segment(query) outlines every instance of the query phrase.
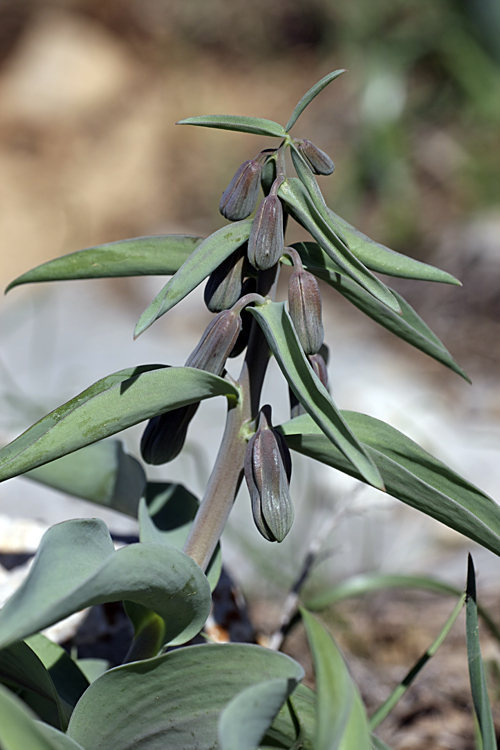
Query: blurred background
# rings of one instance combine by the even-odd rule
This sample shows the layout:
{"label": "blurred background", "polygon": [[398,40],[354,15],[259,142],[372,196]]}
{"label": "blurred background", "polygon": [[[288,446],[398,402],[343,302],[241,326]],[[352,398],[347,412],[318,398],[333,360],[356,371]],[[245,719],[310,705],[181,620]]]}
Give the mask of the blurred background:
{"label": "blurred background", "polygon": [[[259,136],[175,126],[177,120],[202,113],[252,115],[286,122],[296,102],[313,83],[335,68],[348,68],[302,115],[293,134],[310,139],[334,159],[337,171],[320,182],[329,205],[361,230],[398,251],[442,267],[462,279],[464,288],[390,280],[441,338],[474,382],[473,387],[391,336],[325,289],[324,301],[333,395],[338,404],[382,418],[411,436],[498,500],[500,481],[500,159],[500,5],[497,0],[335,0],[7,0],[0,0],[0,281],[3,285],[38,263],[87,246],[146,234],[185,233],[206,236],[220,226],[219,198],[239,164],[270,144]],[[151,361],[182,365],[209,319],[198,290],[133,344],[131,338],[136,319],[165,281],[154,278],[44,285],[16,289],[3,301],[0,316],[0,441],[6,442],[50,410],[114,369]],[[353,484],[333,471],[298,459],[294,464],[297,525],[280,549],[264,544],[253,529],[244,491],[225,541],[233,572],[249,593],[268,598],[261,625],[273,610],[269,600],[291,583],[309,543],[334,507],[346,513],[338,537],[332,532],[332,558],[323,565],[325,579],[371,569],[434,572],[463,585],[466,550],[475,546],[379,493],[354,493]],[[12,540],[6,516],[30,516],[40,524],[22,544],[34,548],[45,525],[72,516],[101,514],[117,532],[134,532],[134,524],[79,502],[65,499],[21,478],[0,486],[4,546]],[[224,420],[224,404],[203,404],[183,455],[161,470],[148,470],[149,476],[184,481],[199,495],[206,480]],[[279,374],[271,367],[265,397],[275,403],[275,422],[286,420],[288,407]],[[496,559],[478,550],[480,580],[498,590]],[[130,451],[138,455],[139,427],[126,438]]]}

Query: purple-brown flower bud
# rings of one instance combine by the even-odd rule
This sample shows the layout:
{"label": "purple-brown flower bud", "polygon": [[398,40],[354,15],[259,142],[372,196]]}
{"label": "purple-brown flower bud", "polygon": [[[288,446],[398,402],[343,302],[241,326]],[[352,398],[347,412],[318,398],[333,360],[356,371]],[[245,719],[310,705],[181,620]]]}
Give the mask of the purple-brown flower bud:
{"label": "purple-brown flower bud", "polygon": [[321,307],[321,294],[317,279],[309,272],[298,266],[290,277],[288,288],[288,299],[290,316],[302,347],[306,354],[316,354],[322,345],[324,336]]}
{"label": "purple-brown flower bud", "polygon": [[258,429],[249,442],[246,451],[244,471],[250,495],[254,520],[258,530],[267,540],[281,542],[289,532],[293,521],[294,513],[289,491],[289,484],[291,473],[291,460],[289,450],[282,435],[273,429],[271,421],[271,407],[267,405],[261,409],[259,416]]}
{"label": "purple-brown flower bud", "polygon": [[195,403],[158,415],[149,421],[142,436],[140,446],[141,454],[145,462],[152,465],[157,465],[169,462],[176,458],[182,449],[185,441],[188,427],[198,408],[199,404]]}
{"label": "purple-brown flower bud", "polygon": [[242,326],[240,314],[231,310],[226,310],[219,313],[209,324],[205,330],[198,344],[186,361],[186,366],[203,370],[221,376],[226,361],[236,342]]}
{"label": "purple-brown flower bud", "polygon": [[300,141],[296,141],[296,145],[300,153],[310,167],[314,174],[321,175],[328,175],[334,172],[335,167],[333,162],[328,155],[308,140],[302,140]]}
{"label": "purple-brown flower bud", "polygon": [[205,303],[207,307],[211,312],[215,313],[230,309],[242,295],[242,290],[244,270],[246,258],[246,243],[233,253],[214,270],[210,276],[205,287],[204,294]]}
{"label": "purple-brown flower bud", "polygon": [[283,222],[283,211],[281,203],[277,196],[270,194],[260,204],[255,217],[248,242],[248,258],[251,264],[258,270],[267,270],[278,262],[283,252],[284,243]]}
{"label": "purple-brown flower bud", "polygon": [[255,207],[257,201],[262,167],[260,161],[254,159],[244,162],[238,169],[222,196],[219,208],[221,214],[230,221],[237,221],[245,219],[251,214]]}

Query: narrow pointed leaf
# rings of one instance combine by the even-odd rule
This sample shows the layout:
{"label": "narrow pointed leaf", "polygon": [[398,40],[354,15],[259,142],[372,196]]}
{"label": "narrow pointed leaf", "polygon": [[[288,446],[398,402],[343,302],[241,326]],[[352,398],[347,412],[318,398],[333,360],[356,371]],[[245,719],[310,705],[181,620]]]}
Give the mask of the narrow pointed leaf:
{"label": "narrow pointed leaf", "polygon": [[281,708],[290,694],[295,688],[300,677],[294,678],[278,678],[249,687],[233,698],[223,711],[220,718],[218,728],[220,750],[254,750],[259,744]]}
{"label": "narrow pointed leaf", "polygon": [[279,124],[273,121],[266,119],[252,117],[231,115],[204,115],[184,119],[175,123],[182,125],[190,125],[250,133],[260,135],[275,137],[284,137],[286,133],[285,129]]}
{"label": "narrow pointed leaf", "polygon": [[394,311],[399,312],[398,302],[387,287],[365,267],[351,251],[344,246],[339,237],[321,216],[312,202],[309,195],[299,180],[295,178],[291,178],[284,181],[278,191],[279,196],[284,200],[292,216],[309,232],[322,248],[348,275],[382,303]]}
{"label": "narrow pointed leaf", "polygon": [[166,642],[184,643],[198,633],[208,616],[211,600],[209,585],[201,570],[192,559],[177,550],[156,544],[132,544],[115,552],[108,530],[102,521],[95,519],[82,519],[59,524],[49,529],[43,537],[28,576],[0,612],[0,648],[41,630],[82,609],[100,603],[129,600],[150,608],[167,622]]}
{"label": "narrow pointed leaf", "polygon": [[339,76],[347,70],[344,69],[340,69],[330,73],[325,76],[306,92],[294,109],[285,129],[287,133],[289,132],[297,120],[300,115],[310,103],[325,87]]}
{"label": "narrow pointed leaf", "polygon": [[466,633],[469,675],[474,708],[481,738],[482,750],[497,750],[497,745],[489,698],[486,683],[480,646],[478,620],[478,613],[476,599],[476,584],[474,566],[471,555],[468,556],[468,569],[466,603]]}
{"label": "narrow pointed leaf", "polygon": [[354,693],[353,704],[346,727],[344,734],[340,743],[339,750],[373,750],[373,736],[371,735],[370,728],[366,711],[358,690],[354,686]]}
{"label": "narrow pointed leaf", "polygon": [[156,365],[125,369],[98,381],[89,388],[39,421],[11,443],[0,450],[0,481],[18,475],[125,429],[160,413],[218,395],[237,396],[237,388],[220,377],[193,368],[172,368]]}
{"label": "narrow pointed leaf", "polygon": [[[221,713],[234,696],[247,688],[265,681],[279,679],[299,681],[303,674],[302,668],[289,657],[257,646],[237,644],[213,644],[178,649],[160,657],[112,669],[94,682],[86,692],[73,713],[68,731],[69,736],[93,750],[108,750],[112,747],[128,750],[139,747],[143,750],[209,750],[217,746],[217,726]],[[133,695],[132,711],[130,700]]]}
{"label": "narrow pointed leaf", "polygon": [[88,446],[26,473],[25,477],[71,495],[136,517],[139,502],[146,484],[145,472],[140,463],[135,458],[124,451],[122,442],[117,440],[105,440]]}
{"label": "narrow pointed leaf", "polygon": [[176,272],[203,240],[199,237],[187,235],[159,235],[157,236],[139,237],[104,244],[80,250],[49,261],[19,276],[8,285],[6,292],[13,288],[22,284],[53,281],[150,275],[171,275]]}
{"label": "narrow pointed leaf", "polygon": [[38,721],[36,716],[25,706],[21,700],[14,695],[7,689],[0,685],[0,747],[5,750],[83,750],[82,746],[56,729]]}
{"label": "narrow pointed leaf", "polygon": [[456,362],[439,339],[418,315],[405,299],[394,290],[390,290],[399,303],[401,314],[397,314],[365,291],[360,285],[353,282],[348,278],[343,270],[333,262],[327,254],[315,243],[297,243],[292,246],[297,249],[307,270],[314,274],[335,289],[365,314],[400,338],[448,367],[469,382],[469,378]]}
{"label": "narrow pointed leaf", "polygon": [[[494,552],[500,556],[500,507],[489,497],[400,432],[381,421],[360,413],[343,411],[342,415],[359,442],[363,445],[378,467],[388,493],[470,538]],[[303,415],[282,425],[281,429],[290,448],[320,461],[354,477],[361,478],[360,474],[353,470],[352,466],[324,435],[309,415]]]}
{"label": "narrow pointed leaf", "polygon": [[187,259],[181,267],[162,289],[142,314],[136,326],[134,337],[139,336],[156,320],[166,313],[198,286],[207,277],[227,258],[249,238],[253,220],[245,220],[226,225],[205,239]]}
{"label": "narrow pointed leaf", "polygon": [[391,276],[412,279],[444,283],[461,286],[461,283],[455,277],[445,271],[396,252],[373,240],[355,228],[345,220],[329,209],[333,219],[338,225],[348,242],[351,251],[368,269]]}
{"label": "narrow pointed leaf", "polygon": [[327,391],[315,374],[303,352],[284,303],[269,302],[264,305],[249,309],[256,318],[264,333],[272,352],[290,387],[300,402],[329,440],[333,442],[366,480],[366,481],[383,490],[383,484],[376,466],[364,447],[362,447],[342,417]]}
{"label": "narrow pointed leaf", "polygon": [[266,734],[262,744],[276,747],[300,747],[306,750],[315,750],[314,743],[316,728],[316,693],[308,687],[301,683],[297,687],[286,703],[279,712],[271,727]]}
{"label": "narrow pointed leaf", "polygon": [[392,750],[385,742],[378,737],[376,735],[372,734],[372,739],[373,749],[376,750]]}

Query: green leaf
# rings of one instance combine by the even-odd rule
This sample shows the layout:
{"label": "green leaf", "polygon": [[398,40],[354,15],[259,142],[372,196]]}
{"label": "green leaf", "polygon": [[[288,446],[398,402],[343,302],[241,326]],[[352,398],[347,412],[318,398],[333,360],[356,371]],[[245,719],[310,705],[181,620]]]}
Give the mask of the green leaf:
{"label": "green leaf", "polygon": [[455,361],[440,340],[417,314],[401,295],[391,289],[391,292],[399,302],[401,314],[397,314],[379,302],[374,297],[348,278],[343,270],[315,243],[295,243],[293,246],[300,254],[305,267],[316,276],[324,281],[341,294],[365,314],[400,338],[448,367],[465,379],[470,382],[468,377]]}
{"label": "green leaf", "polygon": [[37,655],[26,643],[19,641],[0,651],[0,682],[12,690],[44,721],[64,730],[66,729],[71,711],[69,705],[64,705],[58,694],[51,676]]}
{"label": "green leaf", "polygon": [[189,257],[175,274],[162,289],[142,314],[136,326],[134,336],[136,338],[158,319],[172,308],[192,291],[235,250],[249,239],[253,219],[230,223],[224,226],[204,240]]}
{"label": "green leaf", "polygon": [[316,694],[303,684],[299,684],[287,702],[282,708],[264,738],[264,744],[280,747],[302,747],[306,750],[314,750],[314,739],[316,731]]}
{"label": "green leaf", "polygon": [[302,608],[301,613],[313,659],[316,684],[317,700],[317,720],[315,750],[332,750],[339,747],[352,709],[354,696],[354,687],[343,658],[331,637],[312,615]]}
{"label": "green leaf", "polygon": [[233,698],[223,711],[220,717],[218,729],[219,741],[221,750],[255,750],[286,700],[297,684],[297,679],[289,678],[276,678],[272,680],[248,687]]}
{"label": "green leaf", "polygon": [[285,129],[279,124],[271,120],[253,117],[226,115],[207,115],[183,119],[175,124],[190,125],[243,132],[267,136],[283,138],[286,134]]}
{"label": "green leaf", "polygon": [[15,696],[8,690],[0,685],[0,747],[4,750],[84,750],[81,746],[66,735],[50,726],[39,722],[34,714]]}
{"label": "green leaf", "polygon": [[290,387],[298,399],[330,441],[334,443],[369,483],[382,489],[383,485],[379,473],[364,447],[361,446],[345,422],[326,389],[318,379],[303,352],[284,302],[280,303],[268,302],[261,306],[249,309],[257,320],[280,367]]}
{"label": "green leaf", "polygon": [[296,178],[289,178],[284,181],[279,189],[278,194],[284,201],[291,215],[309,232],[331,259],[335,262],[353,279],[383,304],[396,312],[399,312],[399,304],[388,288],[363,265],[353,253],[344,245],[339,236],[331,226],[331,222],[326,220],[324,216],[320,214],[301,182]]}
{"label": "green leaf", "polygon": [[210,750],[217,746],[217,725],[222,711],[237,694],[253,685],[279,678],[296,682],[303,677],[303,669],[289,657],[257,646],[237,644],[210,644],[174,650],[160,657],[119,667],[111,670],[95,681],[87,690],[73,713],[68,730],[69,736],[93,750],[106,750],[110,748],[152,750]]}
{"label": "green leaf", "polygon": [[17,286],[29,283],[96,278],[153,275],[171,275],[176,272],[203,240],[198,237],[186,235],[160,235],[134,238],[108,243],[84,249],[49,261],[19,276],[8,285],[6,292]]}
{"label": "green leaf", "polygon": [[[363,414],[343,411],[342,415],[351,430],[378,467],[388,493],[470,538],[494,552],[500,555],[500,508],[493,500],[397,430],[378,420]],[[323,462],[359,479],[361,476],[325,436],[309,416],[303,415],[282,425],[281,429],[290,448]]]}
{"label": "green leaf", "polygon": [[449,273],[396,252],[371,239],[329,209],[331,215],[348,241],[350,250],[364,265],[373,270],[390,276],[452,284],[461,286],[460,282]]}
{"label": "green leaf", "polygon": [[81,519],[59,524],[49,529],[43,537],[28,576],[0,612],[0,647],[5,647],[54,623],[83,608],[101,603],[126,599],[150,608],[167,622],[166,642],[184,643],[198,633],[208,616],[211,598],[209,585],[201,570],[192,559],[175,549],[155,544],[133,544],[115,552],[108,530],[102,521],[95,519]]}
{"label": "green leaf", "polygon": [[372,742],[374,750],[391,750],[391,748],[383,741],[378,737],[376,735],[372,734]]}
{"label": "green leaf", "polygon": [[90,684],[107,671],[110,667],[110,662],[105,659],[95,658],[85,658],[83,659],[77,659],[76,663]]}
{"label": "green leaf", "polygon": [[319,81],[303,96],[294,109],[290,118],[285,128],[286,132],[289,132],[303,111],[311,102],[325,87],[339,76],[347,70],[344,69],[340,69],[328,74]]}
{"label": "green leaf", "polygon": [[136,517],[139,501],[146,484],[146,479],[143,467],[135,458],[124,451],[122,442],[117,440],[105,440],[88,446],[27,473],[25,477],[74,496]]}
{"label": "green leaf", "polygon": [[487,689],[480,647],[477,606],[476,601],[476,584],[474,566],[472,557],[469,553],[466,600],[466,633],[469,675],[474,708],[479,728],[482,746],[482,750],[497,750],[497,746],[495,732]]}
{"label": "green leaf", "polygon": [[373,750],[373,737],[370,732],[369,724],[364,704],[355,686],[354,693],[353,704],[345,730],[338,750]]}
{"label": "green leaf", "polygon": [[122,370],[98,381],[73,399],[43,418],[7,446],[0,450],[0,481],[13,477],[114,434],[163,412],[218,395],[238,396],[237,388],[221,378],[206,372],[192,368],[172,368],[159,365],[150,365]]}

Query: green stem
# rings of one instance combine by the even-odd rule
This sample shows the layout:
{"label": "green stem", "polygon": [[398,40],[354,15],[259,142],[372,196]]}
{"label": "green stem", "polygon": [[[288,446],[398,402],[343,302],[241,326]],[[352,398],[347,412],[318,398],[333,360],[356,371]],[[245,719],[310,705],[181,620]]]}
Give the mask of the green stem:
{"label": "green stem", "polygon": [[370,719],[370,727],[372,731],[382,722],[393,709],[404,694],[417,675],[428,661],[436,652],[448,634],[457,618],[465,602],[466,595],[463,593],[435,641],[410,670],[402,681],[391,694],[387,700],[380,706]]}

